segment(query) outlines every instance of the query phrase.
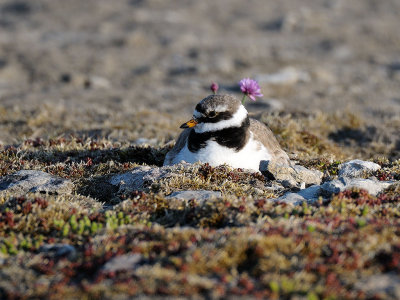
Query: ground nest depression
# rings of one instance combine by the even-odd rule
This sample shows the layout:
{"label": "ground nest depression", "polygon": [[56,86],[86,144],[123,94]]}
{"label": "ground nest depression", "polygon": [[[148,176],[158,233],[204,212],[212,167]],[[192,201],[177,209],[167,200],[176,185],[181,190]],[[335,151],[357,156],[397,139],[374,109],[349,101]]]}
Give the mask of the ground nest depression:
{"label": "ground nest depression", "polygon": [[236,297],[330,299],[349,298],[368,299],[376,297],[396,299],[399,295],[400,247],[400,161],[378,160],[371,162],[356,160],[345,161],[311,158],[298,161],[297,173],[308,172],[306,178],[313,178],[305,185],[295,181],[290,184],[282,180],[225,166],[213,168],[206,164],[184,164],[162,167],[163,158],[170,147],[130,146],[117,145],[105,140],[62,139],[27,143],[15,147],[6,145],[1,148],[0,207],[0,298],[36,298],[40,297],[73,299],[86,297],[90,299],[169,296],[212,298]]}

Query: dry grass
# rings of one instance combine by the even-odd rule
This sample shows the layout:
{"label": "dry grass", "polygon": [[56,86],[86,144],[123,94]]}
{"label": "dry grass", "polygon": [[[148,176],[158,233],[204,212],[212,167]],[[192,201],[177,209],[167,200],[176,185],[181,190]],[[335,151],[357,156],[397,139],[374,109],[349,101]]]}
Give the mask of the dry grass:
{"label": "dry grass", "polygon": [[[370,298],[356,284],[372,274],[400,272],[398,261],[400,223],[398,222],[400,199],[398,185],[394,185],[377,197],[373,197],[362,191],[348,191],[334,196],[326,202],[313,205],[294,206],[267,200],[279,196],[264,187],[270,183],[263,176],[232,169],[226,166],[215,168],[205,165],[196,164],[182,171],[182,175],[156,181],[145,191],[129,191],[121,194],[107,182],[111,175],[128,171],[138,165],[160,166],[171,145],[143,146],[117,142],[110,138],[100,138],[59,137],[50,139],[40,138],[25,141],[14,146],[2,146],[0,150],[0,175],[7,175],[21,169],[41,170],[73,181],[76,187],[73,195],[28,194],[22,197],[3,193],[0,199],[0,298],[59,297],[69,299],[86,297],[91,299],[161,295],[218,298],[243,295],[268,298],[287,298],[304,297],[312,299]],[[356,155],[353,147],[334,140],[331,134],[346,130],[362,130],[365,123],[352,115],[327,115],[322,113],[313,115],[297,114],[264,114],[261,119],[268,123],[285,149],[303,165],[323,171],[328,175],[335,176],[339,162]],[[388,149],[378,155],[370,155],[374,149],[364,148],[363,158],[383,157],[376,160],[383,168],[372,174],[381,180],[400,180],[400,162],[383,158],[385,154],[398,153]],[[203,204],[194,199],[187,202],[165,198],[171,191],[204,189],[222,191],[222,198],[209,200]],[[122,255],[138,255],[138,263],[133,267],[116,271],[106,271],[105,264]],[[42,251],[42,245],[62,243],[74,246],[76,253],[71,256]],[[145,129],[144,134],[155,135]],[[47,126],[42,118],[40,125]]]}

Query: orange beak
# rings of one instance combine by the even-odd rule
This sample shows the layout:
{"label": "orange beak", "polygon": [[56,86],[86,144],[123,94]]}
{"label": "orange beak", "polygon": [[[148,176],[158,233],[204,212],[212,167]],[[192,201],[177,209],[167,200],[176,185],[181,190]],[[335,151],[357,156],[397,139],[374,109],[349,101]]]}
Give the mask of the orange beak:
{"label": "orange beak", "polygon": [[181,125],[180,128],[191,128],[197,125],[198,124],[197,120],[193,119],[191,119],[191,120]]}

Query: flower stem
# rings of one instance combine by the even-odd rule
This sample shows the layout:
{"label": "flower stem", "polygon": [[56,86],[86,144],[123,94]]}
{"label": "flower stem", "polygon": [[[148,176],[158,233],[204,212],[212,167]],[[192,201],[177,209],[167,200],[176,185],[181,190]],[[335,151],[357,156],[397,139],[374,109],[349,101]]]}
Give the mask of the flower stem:
{"label": "flower stem", "polygon": [[247,94],[244,94],[241,102],[242,102],[242,104],[243,106],[245,101],[246,95]]}

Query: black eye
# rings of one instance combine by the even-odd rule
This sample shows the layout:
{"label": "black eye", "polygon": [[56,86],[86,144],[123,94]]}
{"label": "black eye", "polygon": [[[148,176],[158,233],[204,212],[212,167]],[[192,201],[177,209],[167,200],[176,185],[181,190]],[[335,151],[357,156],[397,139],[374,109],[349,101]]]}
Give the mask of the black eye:
{"label": "black eye", "polygon": [[209,111],[208,117],[213,118],[217,116],[217,113],[215,111],[211,111],[210,113]]}

